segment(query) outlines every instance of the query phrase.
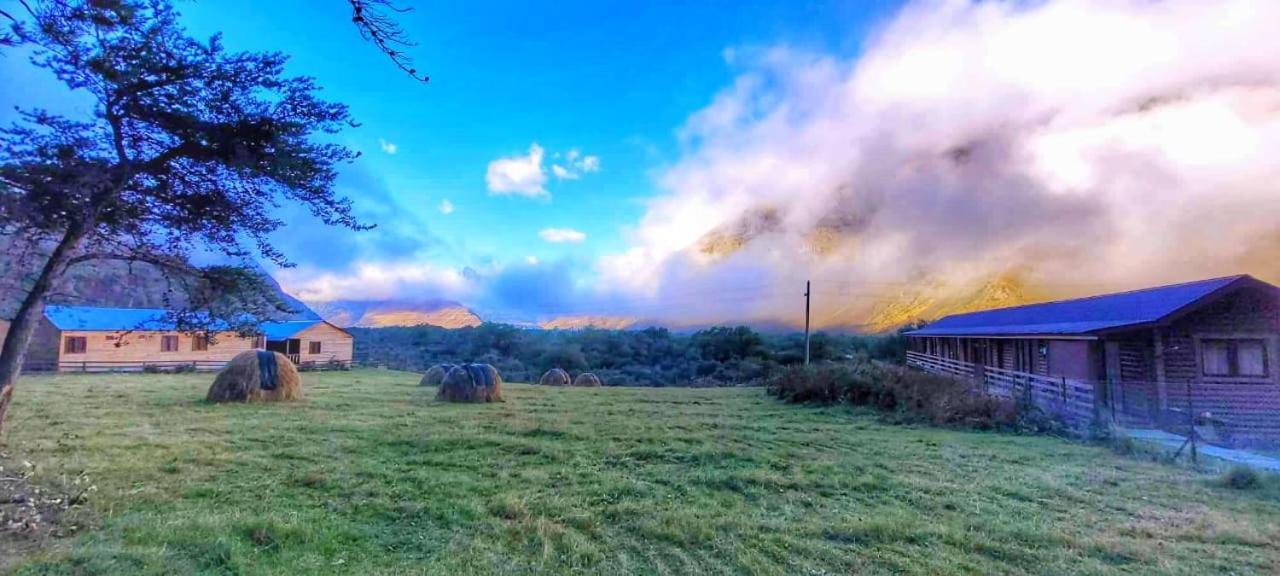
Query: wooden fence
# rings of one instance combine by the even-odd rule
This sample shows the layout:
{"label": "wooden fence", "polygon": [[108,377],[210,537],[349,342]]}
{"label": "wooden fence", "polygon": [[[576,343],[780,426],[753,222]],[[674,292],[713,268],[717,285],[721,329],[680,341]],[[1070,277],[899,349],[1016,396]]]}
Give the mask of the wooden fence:
{"label": "wooden fence", "polygon": [[[147,372],[166,373],[189,372],[213,372],[221,370],[228,362],[223,360],[201,360],[197,361],[64,361],[56,363],[25,363],[22,370],[27,373],[41,373],[50,372],[75,373]],[[355,366],[352,361],[336,361],[296,363],[300,370],[347,370]]]}
{"label": "wooden fence", "polygon": [[908,365],[931,373],[973,380],[985,392],[990,395],[1024,401],[1060,418],[1072,428],[1078,431],[1085,431],[1094,421],[1097,402],[1094,383],[1058,377],[1052,377],[982,365],[910,351],[906,354]]}

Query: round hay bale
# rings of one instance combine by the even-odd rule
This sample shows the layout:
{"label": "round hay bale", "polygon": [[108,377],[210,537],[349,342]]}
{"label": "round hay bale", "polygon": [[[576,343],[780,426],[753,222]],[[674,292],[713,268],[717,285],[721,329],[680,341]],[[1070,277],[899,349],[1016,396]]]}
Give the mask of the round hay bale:
{"label": "round hay bale", "polygon": [[[209,390],[206,399],[211,402],[235,402],[258,401],[272,402],[298,400],[303,398],[299,373],[296,367],[287,357],[280,353],[251,350],[238,354],[219,372]],[[274,368],[269,364],[265,367],[260,361],[260,357],[268,362],[274,358]],[[269,381],[264,384],[264,374]]]}
{"label": "round hay bale", "polygon": [[570,385],[571,381],[569,374],[564,370],[560,368],[553,368],[544,373],[538,384],[545,386],[566,386]]}
{"label": "round hay bale", "polygon": [[486,375],[486,384],[488,389],[486,393],[486,401],[493,402],[500,402],[504,401],[501,395],[503,380],[498,370],[493,366],[489,364],[477,364]]}
{"label": "round hay bale", "polygon": [[501,393],[502,380],[496,368],[487,364],[467,364],[453,367],[446,374],[437,394],[438,399],[451,402],[499,402],[503,401]]}
{"label": "round hay bale", "polygon": [[449,370],[455,366],[451,364],[437,364],[426,371],[419,384],[421,386],[439,386],[443,381]]}
{"label": "round hay bale", "polygon": [[602,382],[594,373],[585,372],[578,375],[574,380],[572,385],[575,387],[598,387],[602,386]]}

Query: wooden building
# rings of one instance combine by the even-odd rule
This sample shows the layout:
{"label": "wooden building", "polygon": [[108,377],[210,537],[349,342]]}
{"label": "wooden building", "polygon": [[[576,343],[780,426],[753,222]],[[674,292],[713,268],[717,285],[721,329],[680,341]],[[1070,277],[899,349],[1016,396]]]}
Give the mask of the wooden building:
{"label": "wooden building", "polygon": [[353,340],[350,334],[322,320],[262,323],[260,335],[246,337],[232,332],[194,333],[176,331],[165,310],[64,306],[47,306],[29,348],[26,365],[31,370],[98,371],[193,368],[211,370],[219,369],[234,356],[247,350],[270,349],[286,353],[297,363],[330,366],[350,366],[353,350]]}
{"label": "wooden building", "polygon": [[353,357],[354,347],[354,340],[351,334],[326,321],[320,320],[301,320],[265,323],[261,326],[265,341],[265,349],[279,352],[289,357],[297,364],[337,364],[349,366]]}
{"label": "wooden building", "polygon": [[1123,425],[1184,429],[1193,414],[1238,443],[1280,440],[1280,296],[1276,286],[1242,275],[1120,293],[949,316],[909,333],[909,363],[926,370],[991,381],[1020,381],[1048,389],[1057,381],[1065,396],[1090,393],[1095,415]]}

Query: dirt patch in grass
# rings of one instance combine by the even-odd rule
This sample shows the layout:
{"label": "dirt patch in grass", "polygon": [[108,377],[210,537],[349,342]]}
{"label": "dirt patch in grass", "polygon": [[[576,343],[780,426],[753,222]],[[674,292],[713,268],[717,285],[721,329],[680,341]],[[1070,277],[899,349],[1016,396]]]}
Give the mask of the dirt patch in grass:
{"label": "dirt patch in grass", "polygon": [[16,464],[4,454],[0,454],[0,573],[7,573],[24,557],[34,553],[59,547],[64,540],[75,534],[78,528],[72,521],[71,509],[80,507],[87,492],[72,494],[62,491],[45,489],[32,483],[30,466],[20,463]]}

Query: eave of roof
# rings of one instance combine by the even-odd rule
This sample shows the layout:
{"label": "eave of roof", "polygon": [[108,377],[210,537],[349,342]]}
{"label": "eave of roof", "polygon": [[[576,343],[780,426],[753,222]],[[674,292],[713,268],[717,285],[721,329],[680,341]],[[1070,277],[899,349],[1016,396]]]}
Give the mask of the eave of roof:
{"label": "eave of roof", "polygon": [[906,336],[971,337],[1055,336],[1064,337],[1091,337],[1109,331],[1129,329],[1155,324],[1180,314],[1213,296],[1247,283],[1271,286],[1246,275],[1232,276],[1090,297],[998,309],[948,316],[920,329],[906,332]]}

